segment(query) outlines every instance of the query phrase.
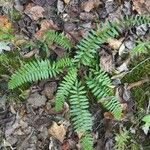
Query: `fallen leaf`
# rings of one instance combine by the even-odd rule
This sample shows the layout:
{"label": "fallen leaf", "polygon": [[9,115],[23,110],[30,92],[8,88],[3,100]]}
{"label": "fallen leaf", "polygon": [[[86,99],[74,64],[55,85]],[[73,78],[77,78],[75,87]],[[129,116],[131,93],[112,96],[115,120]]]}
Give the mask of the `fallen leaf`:
{"label": "fallen leaf", "polygon": [[66,133],[66,129],[64,125],[63,124],[59,125],[55,122],[54,121],[52,125],[48,130],[49,134],[53,136],[57,139],[58,139],[62,144],[65,137]]}
{"label": "fallen leaf", "polygon": [[109,73],[112,73],[114,71],[115,67],[114,60],[113,61],[113,56],[112,55],[107,53],[106,51],[102,49],[100,52],[100,65],[103,70]]}
{"label": "fallen leaf", "polygon": [[86,12],[90,12],[92,9],[97,7],[101,4],[100,0],[89,0],[87,1],[82,3],[81,5],[82,9]]}
{"label": "fallen leaf", "polygon": [[40,95],[40,94],[36,92],[32,94],[31,94],[27,101],[28,101],[28,103],[32,105],[34,107],[40,107],[44,105],[45,105],[47,99],[46,98],[44,95]]}
{"label": "fallen leaf", "polygon": [[133,4],[133,10],[135,10],[140,14],[145,14],[149,15],[150,11],[149,12],[150,4],[150,0],[132,0]]}
{"label": "fallen leaf", "polygon": [[42,38],[45,31],[49,29],[53,29],[58,30],[58,26],[51,20],[43,20],[41,24],[41,26],[40,30],[37,31],[34,36],[38,39]]}
{"label": "fallen leaf", "polygon": [[107,41],[107,42],[111,48],[115,49],[119,49],[121,45],[123,40],[125,39],[123,38],[118,39],[120,40],[109,38]]}
{"label": "fallen leaf", "polygon": [[71,0],[64,0],[64,1],[67,5],[70,1]]}
{"label": "fallen leaf", "polygon": [[6,30],[11,28],[11,24],[6,16],[4,16],[0,15],[0,29],[2,30]]}
{"label": "fallen leaf", "polygon": [[36,5],[38,6],[36,6],[26,9],[25,13],[32,19],[36,21],[41,18],[43,18],[43,13],[45,10],[44,11],[43,7]]}

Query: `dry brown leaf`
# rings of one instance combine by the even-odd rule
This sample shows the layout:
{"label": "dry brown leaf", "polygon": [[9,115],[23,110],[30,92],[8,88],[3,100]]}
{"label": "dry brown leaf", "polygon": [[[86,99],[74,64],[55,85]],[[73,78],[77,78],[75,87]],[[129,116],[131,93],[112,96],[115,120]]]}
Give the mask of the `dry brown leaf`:
{"label": "dry brown leaf", "polygon": [[11,24],[6,16],[4,16],[0,15],[0,29],[2,30],[6,30],[11,28]]}
{"label": "dry brown leaf", "polygon": [[81,6],[84,11],[86,12],[90,12],[92,9],[97,7],[101,4],[100,0],[89,0],[83,3],[82,4]]}
{"label": "dry brown leaf", "polygon": [[40,30],[37,31],[34,36],[38,39],[40,39],[43,35],[45,31],[49,29],[53,29],[58,30],[58,26],[55,24],[54,23],[52,20],[43,20],[41,24],[41,26]]}
{"label": "dry brown leaf", "polygon": [[115,49],[119,49],[124,39],[125,38],[120,38],[119,40],[110,38],[107,40],[107,42],[111,48]]}
{"label": "dry brown leaf", "polygon": [[64,0],[64,1],[67,5],[70,1],[71,0]]}
{"label": "dry brown leaf", "polygon": [[132,0],[133,2],[133,9],[135,10],[140,14],[145,14],[149,15],[150,11],[149,12],[150,8],[150,0]]}
{"label": "dry brown leaf", "polygon": [[55,122],[54,123],[54,120],[52,125],[48,130],[49,134],[53,136],[57,139],[58,139],[62,144],[65,137],[66,133],[66,129],[64,125],[63,124],[59,125]]}
{"label": "dry brown leaf", "polygon": [[26,9],[25,13],[30,17],[32,17],[30,18],[36,21],[41,18],[43,18],[43,13],[45,10],[44,11],[43,7],[36,5],[38,6],[36,6]]}

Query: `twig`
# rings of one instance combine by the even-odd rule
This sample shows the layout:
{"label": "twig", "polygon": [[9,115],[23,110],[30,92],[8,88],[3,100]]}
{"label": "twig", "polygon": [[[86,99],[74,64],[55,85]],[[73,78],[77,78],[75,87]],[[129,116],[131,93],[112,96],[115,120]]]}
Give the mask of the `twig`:
{"label": "twig", "polygon": [[142,64],[149,60],[150,60],[150,57],[148,57],[148,58],[141,62],[129,71],[128,73],[130,73]]}
{"label": "twig", "polygon": [[150,81],[150,79],[149,78],[145,78],[147,79],[144,79],[140,81],[135,82],[128,85],[127,89],[130,90],[130,89],[141,85],[145,83]]}

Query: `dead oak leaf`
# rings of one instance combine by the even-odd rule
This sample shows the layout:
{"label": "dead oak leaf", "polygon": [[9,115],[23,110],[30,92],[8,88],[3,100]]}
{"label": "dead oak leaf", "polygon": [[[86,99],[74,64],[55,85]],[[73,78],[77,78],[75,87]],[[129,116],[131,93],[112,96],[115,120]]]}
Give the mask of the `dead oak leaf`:
{"label": "dead oak leaf", "polygon": [[26,11],[25,13],[32,19],[36,21],[41,18],[43,18],[43,13],[45,10],[44,11],[43,7],[37,5],[37,6],[32,7],[27,10]]}
{"label": "dead oak leaf", "polygon": [[98,7],[101,3],[101,1],[99,0],[89,0],[87,1],[82,3],[81,6],[81,7],[85,12],[89,12],[94,8]]}
{"label": "dead oak leaf", "polygon": [[53,136],[57,139],[58,139],[62,144],[65,137],[66,133],[66,129],[64,125],[63,124],[59,125],[55,122],[53,122],[52,126],[48,129],[48,133]]}

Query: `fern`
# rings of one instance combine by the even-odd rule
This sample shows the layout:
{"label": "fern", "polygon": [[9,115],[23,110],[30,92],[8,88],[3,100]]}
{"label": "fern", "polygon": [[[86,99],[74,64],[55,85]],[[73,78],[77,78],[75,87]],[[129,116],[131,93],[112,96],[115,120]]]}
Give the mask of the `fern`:
{"label": "fern", "polygon": [[86,96],[86,94],[85,87],[81,85],[81,82],[76,81],[75,84],[70,92],[71,96],[70,97],[70,105],[71,109],[70,111],[73,123],[75,129],[78,133],[83,134],[82,138],[81,139],[81,145],[82,145],[84,150],[91,150],[92,142],[92,137],[88,134],[92,129],[92,124],[91,115],[88,110],[89,104],[88,100]]}
{"label": "fern", "polygon": [[73,69],[70,69],[68,73],[64,78],[62,82],[58,88],[57,95],[56,93],[55,107],[58,112],[62,107],[66,98],[69,94],[70,91],[74,85],[75,81],[77,77],[77,70],[75,68],[71,68]]}
{"label": "fern", "polygon": [[83,135],[80,141],[81,145],[84,150],[93,150],[93,146],[92,148],[93,142],[91,141],[93,141],[92,137],[89,133],[85,133],[87,134]]}
{"label": "fern", "polygon": [[131,57],[133,58],[135,56],[139,56],[141,54],[148,53],[148,51],[150,48],[150,42],[148,41],[145,42],[141,41],[137,41],[137,46],[134,47],[136,48],[133,48],[130,52]]}
{"label": "fern", "polygon": [[[21,67],[18,71],[11,76],[8,86],[9,86],[9,89],[13,89],[25,83],[29,82],[38,81],[36,80],[46,79],[50,77],[54,77],[61,72],[64,67],[72,65],[71,61],[70,59],[70,62],[68,58],[64,58],[58,61],[59,62],[55,62],[51,63],[49,60],[38,60],[30,62]],[[66,61],[66,65],[65,63]]]}
{"label": "fern", "polygon": [[97,51],[96,51],[99,47],[100,49],[100,44],[103,44],[106,40],[107,39],[111,37],[116,37],[114,36],[118,35],[118,32],[117,32],[115,24],[114,24],[107,22],[106,24],[102,24],[101,30],[100,28],[96,31],[92,30],[87,37],[86,37],[82,40],[81,41],[77,46],[78,50],[76,55],[75,58],[75,62],[78,62],[88,66],[90,66],[92,61],[95,57]]}
{"label": "fern", "polygon": [[102,70],[97,67],[95,68],[97,69],[91,69],[91,72],[90,72],[88,77],[86,77],[86,82],[89,88],[92,92],[97,99],[102,99],[107,98],[105,99],[110,99],[111,96],[111,100],[103,102],[104,107],[105,107],[110,111],[111,111],[116,119],[119,119],[121,117],[121,113],[122,111],[121,106],[117,98],[116,97],[112,97],[113,95],[112,84],[110,79],[106,73]]}
{"label": "fern", "polygon": [[49,42],[50,44],[54,42],[59,45],[65,48],[65,49],[69,49],[69,51],[72,47],[71,41],[65,36],[63,34],[59,34],[59,33],[52,30],[48,30],[50,31],[46,31],[44,34],[44,38],[48,44]]}
{"label": "fern", "polygon": [[81,85],[81,82],[76,81],[75,84],[70,92],[71,96],[70,97],[70,104],[71,110],[70,111],[74,127],[77,132],[83,133],[87,131],[91,131],[92,129],[92,124],[91,115],[88,110],[89,104],[88,100],[86,96],[86,92],[85,89],[84,91],[85,87]]}
{"label": "fern", "polygon": [[112,22],[114,23],[107,22],[104,24],[102,24],[101,28],[100,28],[96,31],[92,30],[87,37],[83,38],[79,44],[77,46],[78,51],[77,52],[75,58],[75,62],[77,62],[88,66],[92,66],[91,65],[96,55],[98,47],[99,48],[101,47],[99,46],[107,41],[107,39],[108,39],[119,35],[120,29],[121,28],[128,28],[128,27],[137,25],[146,24],[150,23],[150,18],[146,16],[137,16],[139,15],[130,17],[126,16],[126,17],[120,20],[120,22]]}
{"label": "fern", "polygon": [[126,149],[126,145],[129,139],[130,138],[129,133],[128,131],[124,129],[124,130],[119,133],[121,134],[116,134],[115,141],[116,141],[115,145],[114,149],[115,147],[115,150],[125,150]]}
{"label": "fern", "polygon": [[1,53],[0,56],[0,63],[5,63],[3,62],[8,63],[9,60],[7,56],[3,53]]}

